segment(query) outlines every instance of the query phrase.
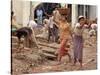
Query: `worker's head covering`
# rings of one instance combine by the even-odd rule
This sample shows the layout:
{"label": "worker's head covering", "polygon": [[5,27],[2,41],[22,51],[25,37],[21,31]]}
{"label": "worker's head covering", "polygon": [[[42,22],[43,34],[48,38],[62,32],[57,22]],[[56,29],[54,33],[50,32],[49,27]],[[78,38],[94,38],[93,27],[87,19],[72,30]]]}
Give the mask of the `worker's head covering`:
{"label": "worker's head covering", "polygon": [[78,17],[78,21],[82,20],[80,19],[85,19],[85,17],[81,15],[81,16]]}

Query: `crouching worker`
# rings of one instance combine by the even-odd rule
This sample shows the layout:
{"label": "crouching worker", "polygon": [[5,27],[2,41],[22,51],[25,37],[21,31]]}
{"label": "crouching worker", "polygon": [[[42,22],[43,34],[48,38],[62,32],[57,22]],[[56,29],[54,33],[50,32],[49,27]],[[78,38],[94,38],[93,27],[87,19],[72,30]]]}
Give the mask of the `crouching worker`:
{"label": "crouching worker", "polygon": [[[34,34],[32,30],[33,29],[31,29],[28,27],[23,27],[19,29],[14,32],[14,35],[17,36],[18,40],[18,49],[20,49],[20,44],[22,43],[21,39],[22,37],[26,38],[30,41],[32,42],[32,46],[34,42],[37,48],[39,48],[39,47],[37,43],[34,35],[32,34]],[[23,46],[23,48],[24,48],[24,47]]]}
{"label": "crouching worker", "polygon": [[31,19],[28,24],[28,26],[32,31],[32,39],[38,48],[40,48],[42,47],[39,47],[38,43],[37,42],[34,30],[38,25],[33,19]]}

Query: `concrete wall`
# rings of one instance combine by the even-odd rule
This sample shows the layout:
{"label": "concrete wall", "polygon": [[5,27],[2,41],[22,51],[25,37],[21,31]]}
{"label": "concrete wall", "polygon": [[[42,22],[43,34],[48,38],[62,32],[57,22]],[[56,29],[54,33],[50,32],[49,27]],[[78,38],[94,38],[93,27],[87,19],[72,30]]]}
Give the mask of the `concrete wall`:
{"label": "concrete wall", "polygon": [[77,5],[73,4],[72,7],[72,18],[71,16],[72,20],[72,27],[74,27],[74,26],[77,21],[78,12],[78,8]]}
{"label": "concrete wall", "polygon": [[23,12],[22,11],[23,15],[23,26],[27,26],[28,22],[29,22],[30,12],[30,1],[23,1],[23,10],[22,8]]}
{"label": "concrete wall", "polygon": [[23,18],[23,12],[22,14],[23,10],[23,2],[18,0],[13,0],[12,3],[12,9],[14,12],[16,16],[16,21],[17,19],[18,24],[22,24]]}
{"label": "concrete wall", "polygon": [[38,5],[42,3],[43,2],[32,2],[32,5],[31,16],[34,21],[34,13],[35,9]]}
{"label": "concrete wall", "polygon": [[[79,9],[78,9],[78,5],[74,4],[72,6],[72,26],[74,26],[77,21],[78,15],[79,17],[78,10],[81,10]],[[89,6],[89,19],[94,20],[96,17],[97,19],[97,6]],[[84,9],[83,9],[80,11],[84,10],[83,12],[86,10]],[[84,14],[84,15],[85,15],[86,14]]]}
{"label": "concrete wall", "polygon": [[[13,0],[12,5],[13,3],[12,7],[13,5],[13,11],[15,12],[17,21],[18,23],[24,26],[27,26],[28,20],[29,22],[29,18],[31,15],[31,19],[35,20],[34,19],[34,11],[36,7],[40,4],[42,3],[40,2],[32,2],[32,3],[29,1]],[[72,26],[75,26],[73,25],[77,22],[78,14],[78,6],[74,4],[72,6]],[[94,19],[97,18],[97,7],[95,6],[90,6],[89,11],[90,11],[89,16],[90,19]]]}
{"label": "concrete wall", "polygon": [[97,6],[91,6],[90,9],[90,19],[92,20],[96,18],[97,18]]}
{"label": "concrete wall", "polygon": [[16,16],[16,17],[18,24],[21,24],[23,26],[27,26],[27,25],[29,21],[30,17],[34,20],[34,11],[36,7],[40,4],[42,3],[40,2],[32,2],[32,6],[30,1],[17,0],[13,0],[12,3],[13,8],[11,9],[15,12]]}
{"label": "concrete wall", "polygon": [[11,9],[15,12],[16,16],[17,23],[23,26],[27,26],[28,20],[29,22],[30,10],[30,1],[25,1],[21,0],[23,1],[19,0],[13,0],[12,5],[13,8]]}

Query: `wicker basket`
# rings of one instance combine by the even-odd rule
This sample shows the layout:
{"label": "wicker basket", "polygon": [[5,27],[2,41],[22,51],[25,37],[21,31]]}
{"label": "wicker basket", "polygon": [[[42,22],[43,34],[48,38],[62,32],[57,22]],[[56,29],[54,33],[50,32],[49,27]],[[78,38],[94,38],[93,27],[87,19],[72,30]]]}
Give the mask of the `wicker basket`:
{"label": "wicker basket", "polygon": [[68,15],[70,13],[70,9],[68,8],[58,8],[59,13],[62,15]]}

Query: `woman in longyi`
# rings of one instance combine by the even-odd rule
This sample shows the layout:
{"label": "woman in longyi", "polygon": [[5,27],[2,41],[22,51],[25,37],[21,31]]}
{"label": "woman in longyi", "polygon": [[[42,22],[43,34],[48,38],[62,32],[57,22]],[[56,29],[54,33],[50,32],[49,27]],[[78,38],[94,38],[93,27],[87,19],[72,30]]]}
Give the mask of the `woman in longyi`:
{"label": "woman in longyi", "polygon": [[69,56],[69,60],[71,60],[71,57],[69,53],[68,52],[69,47],[67,48],[66,49],[66,44],[68,47],[68,42],[71,37],[71,29],[70,25],[67,21],[66,19],[66,15],[65,14],[61,14],[61,15],[60,19],[55,19],[55,14],[54,16],[54,20],[59,29],[60,33],[60,47],[58,51],[58,57],[57,58],[59,63],[61,63],[61,60],[62,56],[67,55]]}

